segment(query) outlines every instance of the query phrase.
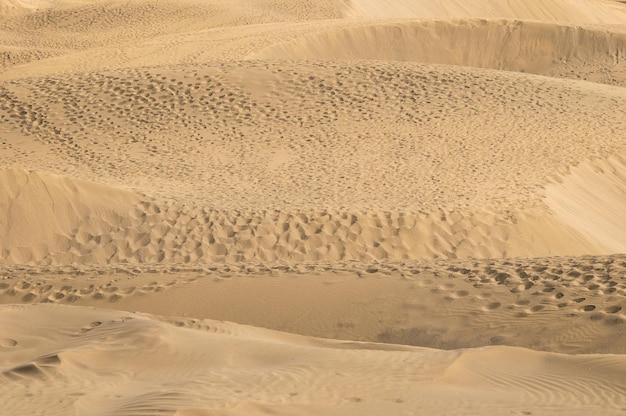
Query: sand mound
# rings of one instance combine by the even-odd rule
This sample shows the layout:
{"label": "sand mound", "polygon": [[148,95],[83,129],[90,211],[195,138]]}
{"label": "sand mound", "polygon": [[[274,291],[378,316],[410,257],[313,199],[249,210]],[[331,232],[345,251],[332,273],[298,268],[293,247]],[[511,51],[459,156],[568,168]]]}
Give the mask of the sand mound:
{"label": "sand mound", "polygon": [[414,1],[396,0],[351,0],[347,6],[346,12],[348,16],[372,18],[491,18],[516,19],[578,23],[623,24],[626,16],[626,8],[614,1],[598,0],[533,0],[522,2],[517,2],[493,0],[482,0],[469,2],[460,0],[418,0]]}
{"label": "sand mound", "polygon": [[132,206],[138,199],[134,194],[100,185],[40,172],[29,172],[17,169],[0,171],[0,187],[3,191],[0,196],[0,247],[2,258],[13,262],[24,263],[41,258],[51,253],[64,253],[72,250],[72,241],[81,238],[78,228],[89,227],[95,231],[111,230],[123,224],[130,215]]}
{"label": "sand mound", "polygon": [[427,408],[429,414],[448,414],[455,409],[471,415],[500,413],[503,407],[517,412],[542,413],[555,408],[573,415],[601,414],[618,416],[626,404],[626,359],[619,355],[567,356],[507,347],[495,347],[473,350],[443,351],[385,345],[318,340],[212,321],[175,319],[170,325],[152,316],[86,308],[38,305],[34,306],[1,306],[0,318],[3,330],[0,348],[0,395],[5,411],[13,415],[24,415],[43,409],[50,415],[66,415],[73,412],[89,415],[134,415],[173,413],[184,415],[236,414],[389,414],[390,408],[398,413]]}
{"label": "sand mound", "polygon": [[[563,26],[543,23],[477,20],[447,21],[423,21],[380,23],[331,30],[325,33],[312,35],[270,47],[254,56],[261,59],[294,59],[335,60],[340,59],[359,60],[363,59],[374,60],[409,61],[478,67],[552,75],[575,71],[579,77],[586,66],[611,68],[615,71],[626,69],[626,35],[599,30],[585,29],[578,26]],[[626,77],[619,82],[626,82]]]}
{"label": "sand mound", "polygon": [[626,253],[626,223],[623,216],[626,211],[626,163],[623,158],[618,156],[608,159],[582,163],[572,168],[569,174],[557,178],[556,183],[549,185],[546,191],[548,205],[562,220],[611,252],[618,253]]}

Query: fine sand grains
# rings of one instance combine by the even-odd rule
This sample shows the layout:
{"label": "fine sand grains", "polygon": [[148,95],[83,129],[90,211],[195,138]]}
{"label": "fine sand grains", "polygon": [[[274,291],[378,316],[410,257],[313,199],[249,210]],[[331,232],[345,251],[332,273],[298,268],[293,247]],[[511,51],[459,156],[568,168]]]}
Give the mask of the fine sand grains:
{"label": "fine sand grains", "polygon": [[626,141],[626,9],[623,2],[604,0],[531,0],[526,2],[435,0],[97,0],[0,0],[0,392],[1,414],[114,416],[167,415],[378,415],[422,413],[432,415],[622,415],[626,413]]}

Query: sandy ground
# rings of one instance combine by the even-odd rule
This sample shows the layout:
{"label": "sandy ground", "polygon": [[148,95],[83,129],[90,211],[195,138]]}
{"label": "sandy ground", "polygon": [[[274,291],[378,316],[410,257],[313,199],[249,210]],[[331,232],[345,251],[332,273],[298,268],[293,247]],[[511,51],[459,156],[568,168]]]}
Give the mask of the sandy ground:
{"label": "sandy ground", "polygon": [[477,415],[623,415],[626,411],[626,49],[626,4],[607,0],[494,1],[420,0],[184,0],[0,0],[0,402],[10,415],[386,415],[390,414]]}

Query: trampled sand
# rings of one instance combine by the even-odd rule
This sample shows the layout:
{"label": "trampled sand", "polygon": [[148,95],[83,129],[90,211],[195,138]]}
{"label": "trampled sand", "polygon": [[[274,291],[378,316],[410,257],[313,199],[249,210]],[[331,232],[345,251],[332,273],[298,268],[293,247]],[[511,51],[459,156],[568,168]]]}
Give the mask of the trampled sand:
{"label": "trampled sand", "polygon": [[0,0],[0,415],[403,415],[624,415],[626,409],[626,5],[616,0],[498,1],[412,0]]}

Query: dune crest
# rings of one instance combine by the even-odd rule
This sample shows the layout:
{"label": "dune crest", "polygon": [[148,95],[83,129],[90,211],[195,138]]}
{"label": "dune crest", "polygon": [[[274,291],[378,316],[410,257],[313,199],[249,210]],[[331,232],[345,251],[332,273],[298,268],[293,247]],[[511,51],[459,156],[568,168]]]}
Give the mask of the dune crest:
{"label": "dune crest", "polygon": [[606,68],[615,71],[623,70],[626,65],[626,33],[622,34],[599,29],[543,23],[497,20],[436,20],[432,21],[398,21],[387,23],[356,24],[352,27],[333,29],[269,47],[252,56],[259,59],[363,60],[402,61],[466,66],[549,75],[566,76],[570,72],[580,73],[585,67]]}
{"label": "dune crest", "polygon": [[351,0],[347,6],[347,15],[352,17],[381,18],[444,18],[448,19],[461,18],[493,18],[516,19],[581,23],[623,24],[626,16],[626,8],[614,1],[602,0],[532,0],[523,2],[492,0],[482,0],[469,2],[460,0],[419,0],[415,1],[393,0]]}

